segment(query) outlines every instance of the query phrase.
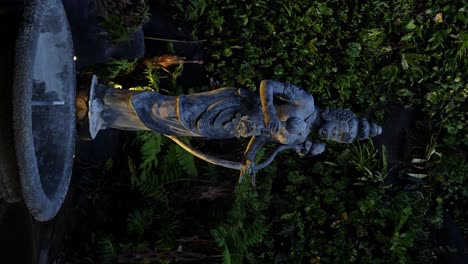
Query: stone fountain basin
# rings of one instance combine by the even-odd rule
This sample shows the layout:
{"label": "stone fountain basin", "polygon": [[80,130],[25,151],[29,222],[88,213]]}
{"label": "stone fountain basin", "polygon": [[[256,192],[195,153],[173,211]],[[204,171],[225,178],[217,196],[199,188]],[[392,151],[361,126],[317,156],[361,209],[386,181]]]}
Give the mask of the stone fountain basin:
{"label": "stone fountain basin", "polygon": [[19,179],[23,199],[34,218],[40,221],[48,221],[56,215],[62,204],[67,193],[72,171],[75,137],[75,69],[73,57],[73,45],[67,17],[60,0],[34,0],[27,4],[23,15],[24,21],[19,33],[16,45],[14,83],[12,92],[13,112],[13,127],[14,141]]}

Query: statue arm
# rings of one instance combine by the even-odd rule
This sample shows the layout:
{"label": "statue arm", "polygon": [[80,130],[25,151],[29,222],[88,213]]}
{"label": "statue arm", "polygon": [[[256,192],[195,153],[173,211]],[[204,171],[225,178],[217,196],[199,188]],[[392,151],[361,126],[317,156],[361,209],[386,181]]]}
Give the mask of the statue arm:
{"label": "statue arm", "polygon": [[197,157],[210,163],[227,168],[238,170],[240,170],[243,168],[243,164],[239,162],[230,161],[214,157],[204,153],[190,146],[179,139],[175,136],[169,135],[164,135],[174,141],[177,144],[185,150]]}
{"label": "statue arm", "polygon": [[280,126],[280,122],[278,117],[276,113],[276,110],[274,106],[274,95],[281,94],[284,90],[284,84],[279,82],[268,80],[263,80],[260,84],[260,99],[262,108],[262,112],[264,117],[264,122],[266,127],[274,132],[278,132]]}
{"label": "statue arm", "polygon": [[252,136],[252,137],[245,151],[244,156],[244,160],[241,170],[240,168],[239,183],[242,182],[244,176],[249,174],[252,175],[252,184],[255,188],[256,170],[257,170],[254,161],[258,152],[263,145],[267,142],[267,138],[260,136],[261,137]]}
{"label": "statue arm", "polygon": [[267,143],[267,139],[265,137],[261,136],[260,137],[252,136],[252,137],[245,151],[244,155],[244,159],[247,160],[254,161],[257,154],[261,147],[266,143]]}
{"label": "statue arm", "polygon": [[305,103],[314,105],[313,96],[301,88],[292,84],[288,83],[283,83],[275,81],[267,80],[263,80],[260,85],[260,97],[262,105],[262,109],[267,109],[270,104],[273,108],[273,98],[276,97],[291,104],[298,106],[305,104]]}
{"label": "statue arm", "polygon": [[260,98],[266,127],[275,132],[278,132],[279,126],[279,121],[274,104],[274,97],[281,99],[283,101],[288,102],[289,108],[291,112],[299,112],[304,111],[307,109],[315,109],[314,99],[312,95],[297,86],[291,84],[268,80],[263,80],[260,85]]}

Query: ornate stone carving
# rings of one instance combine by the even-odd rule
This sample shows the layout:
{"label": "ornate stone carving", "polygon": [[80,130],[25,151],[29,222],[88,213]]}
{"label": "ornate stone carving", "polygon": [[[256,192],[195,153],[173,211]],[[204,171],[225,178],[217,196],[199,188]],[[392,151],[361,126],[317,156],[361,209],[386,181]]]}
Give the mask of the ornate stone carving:
{"label": "ornate stone carving", "polygon": [[[323,139],[336,141],[342,143],[350,143],[357,139],[363,139],[381,134],[381,127],[362,118],[358,119],[350,109],[320,110],[315,104],[313,96],[295,85],[267,80],[261,82],[258,95],[242,88],[223,88],[207,92],[176,96],[169,96],[154,92],[143,92],[114,89],[99,85],[95,78],[90,92],[89,109],[90,132],[93,138],[100,129],[110,127],[125,130],[150,130],[164,134],[193,154],[209,162],[226,167],[240,170],[241,174],[254,172],[267,166],[279,152],[288,149],[294,149],[300,155],[319,155],[325,150],[325,143],[317,140],[308,140],[310,133],[316,134]],[[243,163],[227,161],[206,155],[178,140],[177,136],[203,137],[213,139],[252,137],[245,152],[245,159]],[[275,143],[279,145],[265,162],[255,165],[253,161],[260,148],[267,143]]]}

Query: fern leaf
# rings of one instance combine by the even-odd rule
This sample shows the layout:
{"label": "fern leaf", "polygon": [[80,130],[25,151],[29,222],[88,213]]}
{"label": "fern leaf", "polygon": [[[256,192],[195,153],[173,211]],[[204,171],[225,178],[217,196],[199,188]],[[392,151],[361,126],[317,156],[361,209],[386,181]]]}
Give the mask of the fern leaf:
{"label": "fern leaf", "polygon": [[149,83],[149,85],[154,91],[158,91],[159,89],[159,79],[157,75],[157,71],[153,70],[153,68],[149,66],[145,69],[144,73]]}
{"label": "fern leaf", "polygon": [[153,172],[149,172],[148,175],[143,178],[138,179],[137,184],[138,189],[146,199],[154,203],[168,204],[167,203],[167,195],[162,187],[160,183],[159,177]]}
{"label": "fern leaf", "polygon": [[157,156],[161,150],[161,136],[159,133],[149,132],[144,132],[138,133],[137,138],[139,142],[142,142],[141,149],[140,148],[142,158],[142,162],[139,167],[142,172],[142,177],[148,176],[149,172],[155,169],[158,165],[158,161]]}
{"label": "fern leaf", "polygon": [[148,209],[138,210],[130,213],[127,220],[128,224],[127,226],[128,228],[129,233],[136,234],[139,238],[143,237],[145,230],[147,230],[151,224],[153,220],[153,216],[154,212],[153,212],[152,208],[146,208]]}
{"label": "fern leaf", "polygon": [[231,255],[228,247],[225,244],[223,254],[223,259],[225,264],[231,264]]}
{"label": "fern leaf", "polygon": [[187,20],[189,21],[193,21],[202,16],[204,13],[207,6],[207,4],[206,0],[191,0],[184,10],[186,17]]}
{"label": "fern leaf", "polygon": [[108,238],[106,238],[99,241],[98,242],[98,258],[100,259],[100,263],[107,264],[114,263],[115,261],[116,255],[116,251],[112,241]]}
{"label": "fern leaf", "polygon": [[195,162],[193,155],[181,148],[182,147],[177,146],[176,151],[177,159],[179,164],[182,168],[188,175],[192,177],[196,177],[198,176],[198,172],[196,167]]}
{"label": "fern leaf", "polygon": [[223,247],[225,246],[225,237],[227,234],[226,229],[225,231],[224,227],[221,226],[215,229],[212,229],[211,232],[210,232],[214,240],[218,245],[218,246]]}
{"label": "fern leaf", "polygon": [[173,181],[177,179],[182,178],[184,174],[184,172],[181,167],[178,163],[177,152],[177,148],[178,146],[174,144],[170,144],[168,149],[161,165],[162,169],[162,173],[158,175],[158,181],[162,184]]}

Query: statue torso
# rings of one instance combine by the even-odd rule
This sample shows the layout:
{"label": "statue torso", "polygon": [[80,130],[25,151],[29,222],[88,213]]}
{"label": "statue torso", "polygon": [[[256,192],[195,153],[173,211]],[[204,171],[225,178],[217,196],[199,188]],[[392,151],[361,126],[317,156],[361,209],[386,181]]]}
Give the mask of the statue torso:
{"label": "statue torso", "polygon": [[234,88],[222,88],[213,91],[187,95],[182,95],[178,97],[178,108],[177,113],[182,124],[188,129],[204,137],[213,138],[229,138],[243,136],[239,134],[238,127],[240,122],[251,122],[255,127],[259,120],[254,120],[260,110],[259,97],[252,94],[247,90]]}
{"label": "statue torso", "polygon": [[[264,121],[259,96],[243,88],[223,88],[212,91],[178,96],[168,96],[153,92],[142,92],[131,99],[132,106],[142,122],[153,131],[169,135],[204,137],[214,139],[241,137],[248,137],[254,135],[260,135],[264,129]],[[284,124],[289,117],[296,116],[305,120],[309,117],[315,119],[313,104],[311,109],[305,108],[298,108],[292,105],[284,104],[275,105],[278,117]],[[270,135],[273,141],[283,144],[294,144],[304,141],[310,131],[309,128],[298,134],[292,134],[288,132],[283,124],[278,132]]]}
{"label": "statue torso", "polygon": [[216,139],[251,136],[250,130],[259,126],[263,126],[263,118],[261,114],[260,102],[258,97],[246,89],[228,88],[223,88],[215,90],[201,93],[177,96],[167,96],[152,92],[143,92],[135,96],[131,99],[131,103],[140,120],[150,129],[157,132],[169,135],[184,136],[195,136]]}

